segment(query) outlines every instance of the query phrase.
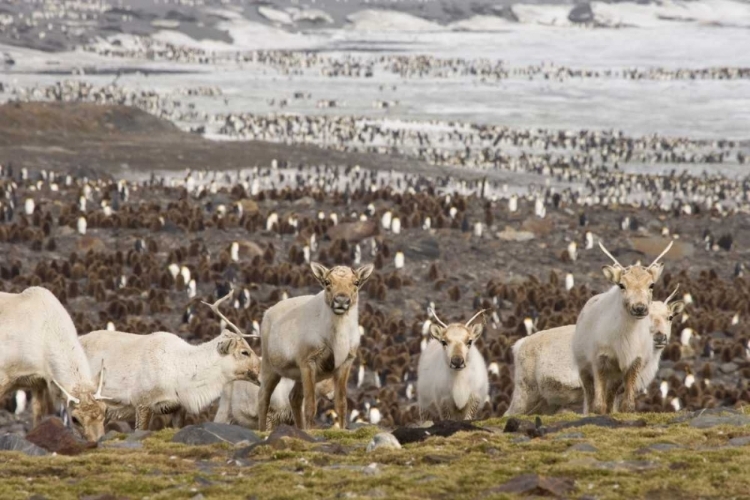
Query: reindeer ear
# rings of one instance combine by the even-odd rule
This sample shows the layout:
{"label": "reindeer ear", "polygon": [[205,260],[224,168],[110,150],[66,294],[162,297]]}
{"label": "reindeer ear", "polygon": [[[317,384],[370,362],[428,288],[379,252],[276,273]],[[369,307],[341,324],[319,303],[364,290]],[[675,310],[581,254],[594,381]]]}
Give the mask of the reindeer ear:
{"label": "reindeer ear", "polygon": [[680,314],[684,311],[685,307],[685,303],[682,301],[676,301],[669,304],[669,306],[670,312],[672,316],[679,314]]}
{"label": "reindeer ear", "polygon": [[430,333],[433,338],[439,341],[442,341],[445,332],[445,328],[437,324],[432,324],[430,327]]}
{"label": "reindeer ear", "polygon": [[374,264],[368,264],[361,267],[356,270],[355,273],[359,282],[358,288],[361,288],[364,283],[368,280],[372,273],[374,269]]}
{"label": "reindeer ear", "polygon": [[329,269],[322,265],[316,262],[311,262],[310,265],[313,273],[315,277],[322,286],[325,286],[326,277],[329,273]]}
{"label": "reindeer ear", "polygon": [[474,340],[479,337],[482,333],[485,326],[481,323],[475,323],[470,329],[472,340]]}
{"label": "reindeer ear", "polygon": [[662,263],[658,263],[651,265],[648,269],[648,271],[652,276],[653,281],[656,282],[659,278],[662,272],[664,267]]}
{"label": "reindeer ear", "polygon": [[237,340],[233,338],[226,338],[225,340],[221,340],[217,345],[217,350],[220,355],[224,356],[229,354],[234,348],[236,344]]}
{"label": "reindeer ear", "polygon": [[616,285],[620,283],[622,273],[622,269],[618,267],[614,266],[604,265],[602,269],[603,274],[607,280]]}

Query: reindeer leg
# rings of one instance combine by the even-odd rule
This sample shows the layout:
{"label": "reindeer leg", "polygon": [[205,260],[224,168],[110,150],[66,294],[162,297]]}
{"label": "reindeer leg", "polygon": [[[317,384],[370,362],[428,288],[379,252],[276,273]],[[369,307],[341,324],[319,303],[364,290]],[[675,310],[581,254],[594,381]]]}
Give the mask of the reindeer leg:
{"label": "reindeer leg", "polygon": [[614,383],[611,381],[609,381],[606,386],[606,413],[610,414],[617,410],[615,406],[617,392],[618,392],[620,385],[619,383]]}
{"label": "reindeer leg", "polygon": [[48,394],[46,386],[40,386],[32,389],[32,404],[33,426],[36,427],[40,423],[42,418],[49,413]]}
{"label": "reindeer leg", "polygon": [[[304,408],[304,425],[301,429],[306,429],[312,427],[315,418],[317,406],[317,401],[315,392],[316,376],[315,372],[316,364],[313,360],[309,362],[300,364],[300,370],[301,374],[304,398],[303,402]],[[336,387],[336,398],[338,401],[339,393],[338,387]]]}
{"label": "reindeer leg", "polygon": [[633,362],[625,373],[624,382],[624,393],[621,405],[622,406],[621,410],[626,413],[633,413],[635,410],[635,395],[637,382],[639,373],[642,367],[642,360],[639,356]]}
{"label": "reindeer leg", "polygon": [[148,430],[153,413],[150,407],[142,405],[138,405],[136,408],[136,420],[135,424],[136,430]]}
{"label": "reindeer leg", "polygon": [[299,428],[303,428],[304,424],[302,409],[304,397],[303,386],[301,381],[296,381],[289,396],[289,400],[295,425]]}
{"label": "reindeer leg", "polygon": [[583,413],[585,415],[591,413],[594,399],[594,379],[591,370],[585,369],[581,369],[579,373],[580,378],[583,389],[584,400]]}
{"label": "reindeer leg", "polygon": [[[269,367],[261,367],[260,386],[258,397],[258,408],[257,410],[259,422],[259,430],[262,432],[266,430],[267,426],[268,410],[270,403],[271,396],[280,380],[282,378]],[[262,359],[265,360],[266,356]]]}
{"label": "reindeer leg", "polygon": [[475,418],[479,408],[479,401],[476,397],[472,396],[467,403],[467,404],[461,412],[461,420],[472,420]]}
{"label": "reindeer leg", "polygon": [[594,370],[593,376],[594,382],[594,396],[592,405],[590,409],[597,414],[605,414],[606,412],[605,394],[606,390],[607,370],[607,359],[602,356],[597,361],[597,365]]}
{"label": "reindeer leg", "polygon": [[346,429],[347,425],[347,385],[351,368],[353,363],[353,358],[346,361],[335,370],[333,374],[335,397],[334,405],[337,413],[340,429]]}

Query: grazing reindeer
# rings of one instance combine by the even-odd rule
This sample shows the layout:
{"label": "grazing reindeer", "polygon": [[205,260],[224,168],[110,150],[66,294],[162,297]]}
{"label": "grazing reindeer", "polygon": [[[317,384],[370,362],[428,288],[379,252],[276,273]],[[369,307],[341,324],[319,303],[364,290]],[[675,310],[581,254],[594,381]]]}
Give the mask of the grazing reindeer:
{"label": "grazing reindeer", "polygon": [[49,290],[39,287],[31,287],[18,294],[0,293],[0,376],[0,399],[7,393],[18,388],[30,388],[32,392],[33,425],[37,425],[48,410],[49,393],[55,397],[64,396],[72,421],[82,429],[88,440],[97,441],[104,433],[104,421],[106,408],[101,392],[105,374],[102,367],[97,390],[88,360],[81,345],[73,322],[63,305]]}
{"label": "grazing reindeer", "polygon": [[612,256],[600,242],[601,250],[614,261],[615,266],[603,266],[603,275],[614,285],[610,290],[592,297],[585,305],[578,317],[572,343],[574,358],[584,391],[584,412],[608,413],[613,410],[616,393],[620,386],[624,386],[622,410],[630,413],[635,407],[635,392],[640,371],[644,369],[647,360],[642,354],[652,348],[653,341],[650,334],[649,321],[642,321],[648,317],[654,285],[662,273],[663,265],[658,261],[671,249],[672,243],[647,267],[636,265],[625,268]]}
{"label": "grazing reindeer", "polygon": [[295,384],[290,395],[290,402],[296,425],[304,429],[311,425],[315,417],[317,404],[315,393],[316,382],[333,376],[335,387],[334,404],[341,428],[346,428],[347,403],[346,396],[349,373],[360,343],[360,335],[358,315],[358,299],[359,291],[374,270],[372,264],[354,270],[341,265],[330,269],[313,262],[311,266],[313,274],[324,289],[316,295],[307,295],[283,300],[266,311],[261,324],[262,352],[260,384],[258,407],[259,431],[266,431],[268,412],[271,396],[282,377],[294,380]]}
{"label": "grazing reindeer", "polygon": [[432,339],[421,354],[418,367],[418,378],[417,387],[420,415],[430,414],[440,419],[472,419],[488,396],[489,386],[488,374],[485,361],[474,342],[482,334],[483,323],[472,324],[476,318],[484,314],[484,309],[472,317],[466,324],[454,323],[447,325],[431,310],[437,324],[430,325],[430,332]]}

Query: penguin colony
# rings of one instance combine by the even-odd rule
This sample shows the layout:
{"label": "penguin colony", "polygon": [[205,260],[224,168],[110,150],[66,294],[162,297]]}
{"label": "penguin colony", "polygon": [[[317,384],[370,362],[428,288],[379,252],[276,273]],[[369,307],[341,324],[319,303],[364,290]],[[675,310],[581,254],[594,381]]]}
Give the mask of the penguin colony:
{"label": "penguin colony", "polygon": [[[505,198],[481,195],[481,185],[465,183],[459,178],[438,178],[350,167],[291,165],[281,162],[234,173],[195,171],[134,181],[89,177],[4,164],[0,170],[0,249],[6,257],[0,268],[0,285],[5,292],[18,293],[32,286],[47,287],[69,312],[79,335],[101,329],[135,333],[172,332],[194,345],[213,340],[230,324],[251,336],[245,340],[256,356],[261,353],[264,312],[288,298],[319,292],[322,280],[309,269],[314,261],[329,269],[339,265],[360,268],[371,262],[375,269],[360,289],[358,328],[359,344],[346,385],[346,400],[319,399],[314,419],[317,425],[376,423],[388,427],[420,421],[418,369],[420,354],[437,341],[456,342],[453,324],[464,325],[472,341],[471,352],[480,353],[488,386],[470,415],[478,419],[507,412],[513,393],[513,345],[517,340],[554,327],[573,324],[589,298],[606,289],[599,268],[606,260],[592,242],[605,240],[616,262],[625,267],[651,261],[670,240],[675,244],[652,294],[662,300],[679,284],[684,311],[672,319],[675,334],[664,348],[655,378],[635,399],[636,411],[670,411],[750,403],[750,347],[743,323],[750,313],[749,290],[738,246],[747,246],[737,230],[744,216],[733,208],[687,211],[643,204],[613,206],[613,200],[587,204],[549,188]],[[694,182],[696,192],[705,188],[694,178],[667,177],[660,181],[673,187]],[[727,179],[725,199],[742,204],[744,192]],[[218,400],[199,413],[185,415],[182,422],[213,418]],[[222,321],[202,301],[210,303],[225,297]],[[9,394],[4,404],[12,411],[23,405],[24,396]],[[475,312],[485,309],[483,331],[475,330]],[[160,419],[151,419],[151,426],[164,425]],[[462,359],[447,359],[459,367]]]}

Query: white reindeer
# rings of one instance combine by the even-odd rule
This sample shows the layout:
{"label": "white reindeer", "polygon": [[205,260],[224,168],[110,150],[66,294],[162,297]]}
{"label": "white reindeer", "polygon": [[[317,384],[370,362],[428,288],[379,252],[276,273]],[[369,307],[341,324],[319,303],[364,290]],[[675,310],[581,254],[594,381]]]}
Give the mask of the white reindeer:
{"label": "white reindeer", "polygon": [[64,397],[74,423],[80,426],[88,439],[95,441],[104,434],[104,421],[106,406],[101,395],[104,371],[100,375],[98,390],[92,375],[88,360],[79,341],[75,326],[68,313],[59,301],[49,290],[39,287],[31,287],[18,294],[0,293],[0,387],[0,399],[13,390],[26,387],[32,391],[32,409],[34,426],[40,422],[43,415],[47,412],[48,388],[56,400],[60,394]]}
{"label": "white reindeer", "polygon": [[[218,410],[213,422],[231,424],[238,424],[254,429],[258,429],[258,403],[259,386],[247,381],[234,381],[226,385],[222,392]],[[295,381],[283,377],[272,393],[269,409],[268,420],[273,427],[283,424],[293,425],[294,423],[290,397]],[[325,397],[331,401],[334,396],[334,387],[332,379],[327,379],[316,383],[316,397]]]}
{"label": "white reindeer", "polygon": [[[568,325],[547,330],[519,339],[513,346],[514,364],[514,388],[512,400],[505,416],[528,414],[553,414],[560,409],[575,407],[583,403],[583,391],[578,371],[576,367],[572,349],[572,341],[575,333],[576,325]],[[644,369],[640,371],[636,389],[639,391],[646,388],[655,377],[663,350],[671,337],[672,319],[683,310],[685,304],[680,301],[669,304],[674,292],[665,302],[655,301],[650,305],[649,319],[652,344],[643,355],[647,361]]]}
{"label": "white reindeer", "polygon": [[[295,423],[299,428],[311,426],[316,413],[315,385],[317,381],[332,377],[335,385],[335,408],[340,428],[345,428],[347,411],[346,391],[350,371],[360,343],[360,333],[358,315],[358,293],[373,271],[372,263],[354,270],[341,265],[330,269],[313,262],[311,267],[315,277],[324,289],[316,295],[307,295],[283,300],[266,311],[261,324],[262,352],[260,387],[258,406],[259,430],[265,431],[271,396],[282,376],[296,381],[290,397]],[[304,399],[304,414],[302,409]]]}
{"label": "white reindeer", "polygon": [[485,361],[474,343],[483,331],[483,323],[471,324],[485,312],[481,311],[464,324],[454,323],[447,325],[439,319],[435,313],[431,311],[437,323],[430,324],[430,333],[432,337],[420,357],[418,368],[417,395],[421,416],[426,414],[439,419],[471,419],[475,417],[478,410],[488,397],[489,385],[488,374]]}
{"label": "white reindeer", "polygon": [[635,407],[635,390],[640,371],[644,368],[646,361],[642,355],[652,343],[648,321],[642,321],[648,317],[654,284],[661,274],[664,266],[658,262],[671,248],[673,242],[647,267],[636,265],[625,268],[612,256],[600,242],[601,250],[614,261],[615,266],[604,266],[602,270],[605,277],[614,285],[610,290],[592,297],[585,305],[578,318],[572,344],[575,362],[584,390],[584,412],[609,413],[613,409],[616,393],[620,386],[624,386],[622,410],[631,413]]}
{"label": "white reindeer", "polygon": [[121,418],[135,414],[136,428],[146,430],[153,414],[169,414],[183,408],[188,414],[198,414],[220,396],[224,385],[235,380],[257,381],[260,361],[244,339],[242,332],[219,312],[218,305],[233,294],[228,294],[213,305],[206,304],[235,331],[222,330],[221,334],[211,341],[198,345],[192,345],[172,333],[160,332],[144,335],[104,330],[92,332],[79,338],[90,362],[97,366],[104,362],[111,374],[104,394],[110,399],[111,413]]}

